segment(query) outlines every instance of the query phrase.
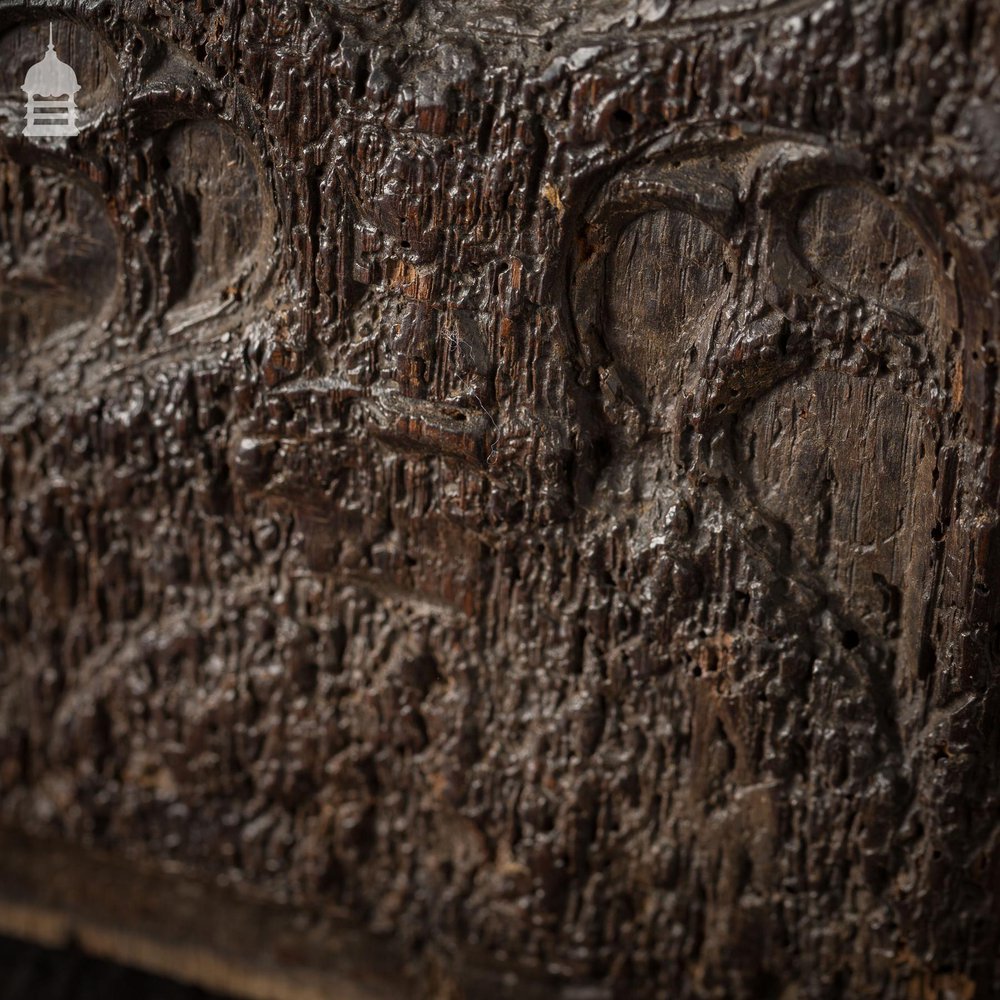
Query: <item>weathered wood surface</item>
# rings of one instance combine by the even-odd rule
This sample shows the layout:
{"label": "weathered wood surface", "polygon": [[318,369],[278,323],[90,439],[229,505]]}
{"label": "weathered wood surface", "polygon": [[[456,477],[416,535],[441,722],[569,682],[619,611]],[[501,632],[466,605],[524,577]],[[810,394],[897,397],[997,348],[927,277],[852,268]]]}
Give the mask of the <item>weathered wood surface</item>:
{"label": "weathered wood surface", "polygon": [[165,979],[103,963],[82,952],[72,951],[68,957],[64,951],[47,950],[37,945],[8,939],[0,939],[0,967],[4,968],[6,981],[5,992],[9,1000],[104,1000],[109,996],[140,996],[147,1000],[207,1000],[206,994],[195,988],[179,985]]}
{"label": "weathered wood surface", "polygon": [[[3,2],[0,18],[0,817],[6,827],[228,885],[309,913],[335,908],[413,958],[427,994],[450,997],[491,967],[496,995],[542,979],[574,996],[972,998],[1000,992],[1000,586],[997,278],[1000,255],[1000,8],[988,0],[440,2]],[[82,136],[64,143],[23,139],[20,79],[43,50],[48,25],[81,79]]]}

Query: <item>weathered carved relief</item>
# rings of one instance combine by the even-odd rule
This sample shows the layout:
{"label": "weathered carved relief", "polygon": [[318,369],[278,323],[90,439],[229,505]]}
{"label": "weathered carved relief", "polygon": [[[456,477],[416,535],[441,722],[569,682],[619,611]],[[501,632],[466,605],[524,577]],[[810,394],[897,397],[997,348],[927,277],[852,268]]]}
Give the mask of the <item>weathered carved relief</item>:
{"label": "weathered carved relief", "polygon": [[[311,926],[336,914],[363,935],[385,934],[420,986],[398,972],[388,995],[673,995],[685,997],[988,995],[996,973],[995,669],[1000,655],[997,502],[997,187],[991,71],[1000,22],[986,3],[548,3],[80,3],[0,6],[0,823],[88,858],[103,852],[292,909]],[[51,17],[58,49],[79,71],[81,135],[71,143],[31,144],[21,134],[20,78],[44,48]],[[218,944],[175,913],[174,931]],[[303,954],[282,944],[279,967]]]}
{"label": "weathered carved relief", "polygon": [[52,170],[9,163],[5,165],[3,182],[4,201],[24,198],[30,203],[56,202],[61,208],[59,216],[9,215],[4,218],[3,296],[5,376],[8,380],[24,362],[59,349],[49,338],[58,332],[89,327],[96,318],[114,309],[117,286],[118,247],[112,227],[98,194],[81,179],[69,179]]}
{"label": "weathered carved relief", "polygon": [[[758,567],[738,590],[737,615],[765,593],[785,611],[773,623],[792,644],[799,612],[827,617],[840,640],[813,667],[831,672],[851,695],[849,716],[868,719],[870,751],[863,768],[877,767],[899,785],[892,798],[872,805],[889,822],[902,823],[906,784],[899,751],[915,739],[909,705],[940,634],[932,616],[942,585],[935,566],[949,530],[959,549],[969,541],[967,530],[952,528],[946,466],[955,459],[941,445],[948,417],[940,410],[945,385],[962,395],[945,363],[947,347],[959,322],[957,305],[971,295],[955,283],[963,270],[933,234],[936,217],[919,198],[885,195],[860,160],[817,144],[779,137],[728,142],[668,140],[656,143],[601,190],[581,226],[572,278],[572,306],[580,343],[596,374],[614,453],[607,480],[619,512],[635,511],[662,546],[674,532],[674,559],[681,555],[687,523],[716,519],[735,553]],[[731,810],[733,785],[752,785],[765,776],[744,771],[753,754],[743,741],[764,724],[697,697],[688,710],[705,728],[703,756],[714,735],[728,747],[729,759],[709,782],[692,785],[698,799],[719,797]],[[769,751],[804,778],[818,765],[789,758],[787,744],[775,743]],[[729,649],[706,658],[711,672],[732,661]],[[849,788],[855,763],[837,766]],[[761,688],[765,719],[776,707]],[[786,690],[784,712],[798,699]],[[825,709],[833,720],[845,704]],[[869,888],[882,893],[880,877]]]}
{"label": "weathered carved relief", "polygon": [[[748,523],[760,518],[755,544],[767,535],[776,572],[787,573],[789,553],[809,590],[837,590],[845,624],[851,616],[842,600],[848,595],[859,620],[870,618],[873,639],[898,633],[902,582],[908,577],[922,602],[926,555],[942,532],[933,505],[938,409],[946,329],[955,329],[955,294],[946,297],[944,266],[927,234],[850,165],[821,147],[774,143],[655,151],[646,163],[618,177],[587,218],[575,280],[577,322],[589,352],[606,355],[642,419],[627,425],[631,435],[643,427],[653,428],[674,468],[691,473],[706,465],[709,480],[720,477]],[[855,625],[843,625],[857,644]]]}

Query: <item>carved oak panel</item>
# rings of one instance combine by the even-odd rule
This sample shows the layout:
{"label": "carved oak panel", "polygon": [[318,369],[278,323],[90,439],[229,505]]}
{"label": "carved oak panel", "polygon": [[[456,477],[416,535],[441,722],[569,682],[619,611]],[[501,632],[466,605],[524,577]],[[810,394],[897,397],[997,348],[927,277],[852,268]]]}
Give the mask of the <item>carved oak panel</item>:
{"label": "carved oak panel", "polygon": [[[244,920],[243,951],[169,890],[147,937],[203,943],[251,964],[268,943],[250,930],[260,906],[291,996],[294,971],[329,960],[356,995],[783,997],[987,997],[1000,986],[998,751],[1000,632],[997,271],[1000,252],[1000,109],[996,89],[1000,10],[986,2],[655,0],[445,4],[434,0],[176,3],[0,2],[0,812],[9,861],[0,865],[0,927],[17,903],[128,925],[165,873]],[[21,79],[44,50],[51,20],[55,47],[79,75],[79,137],[45,141],[24,137]],[[56,889],[27,874],[48,851],[66,861]],[[275,928],[310,926],[299,951]],[[108,889],[137,881],[108,917]]]}

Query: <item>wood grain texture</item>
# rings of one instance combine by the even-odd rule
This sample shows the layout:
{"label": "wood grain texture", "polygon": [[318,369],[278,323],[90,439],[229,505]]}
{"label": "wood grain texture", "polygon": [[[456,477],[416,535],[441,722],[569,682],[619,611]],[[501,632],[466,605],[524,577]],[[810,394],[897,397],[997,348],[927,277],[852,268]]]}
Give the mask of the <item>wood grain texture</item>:
{"label": "wood grain texture", "polygon": [[[988,997],[1000,992],[1000,724],[1000,483],[997,278],[1000,261],[1000,10],[985,0],[610,1],[349,0],[339,3],[2,2],[0,17],[0,823],[30,837],[130,858],[136,870],[177,872],[306,914],[346,913],[359,933],[388,936],[423,995],[712,998]],[[81,80],[79,138],[35,144],[21,136],[20,76],[46,43],[48,21]]]}

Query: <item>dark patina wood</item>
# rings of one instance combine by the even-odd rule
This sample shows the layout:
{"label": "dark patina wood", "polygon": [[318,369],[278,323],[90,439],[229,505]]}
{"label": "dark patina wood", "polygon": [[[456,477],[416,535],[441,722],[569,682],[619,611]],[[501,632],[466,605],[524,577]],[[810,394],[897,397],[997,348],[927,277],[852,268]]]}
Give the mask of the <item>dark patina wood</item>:
{"label": "dark patina wood", "polygon": [[[206,985],[245,991],[355,989],[362,995],[738,998],[991,997],[1000,989],[1000,725],[1000,484],[997,273],[1000,254],[1000,7],[985,0],[763,0],[204,2],[2,2],[0,13],[0,693],[0,930],[143,934],[133,960],[205,947],[230,963]],[[78,72],[81,136],[64,142],[24,138],[21,79],[44,50],[51,19],[58,51]],[[263,922],[270,936],[214,937],[170,880],[226,922]],[[268,948],[300,927],[309,945]],[[198,979],[198,961],[178,959],[177,975]],[[46,889],[46,857],[64,874]]]}

